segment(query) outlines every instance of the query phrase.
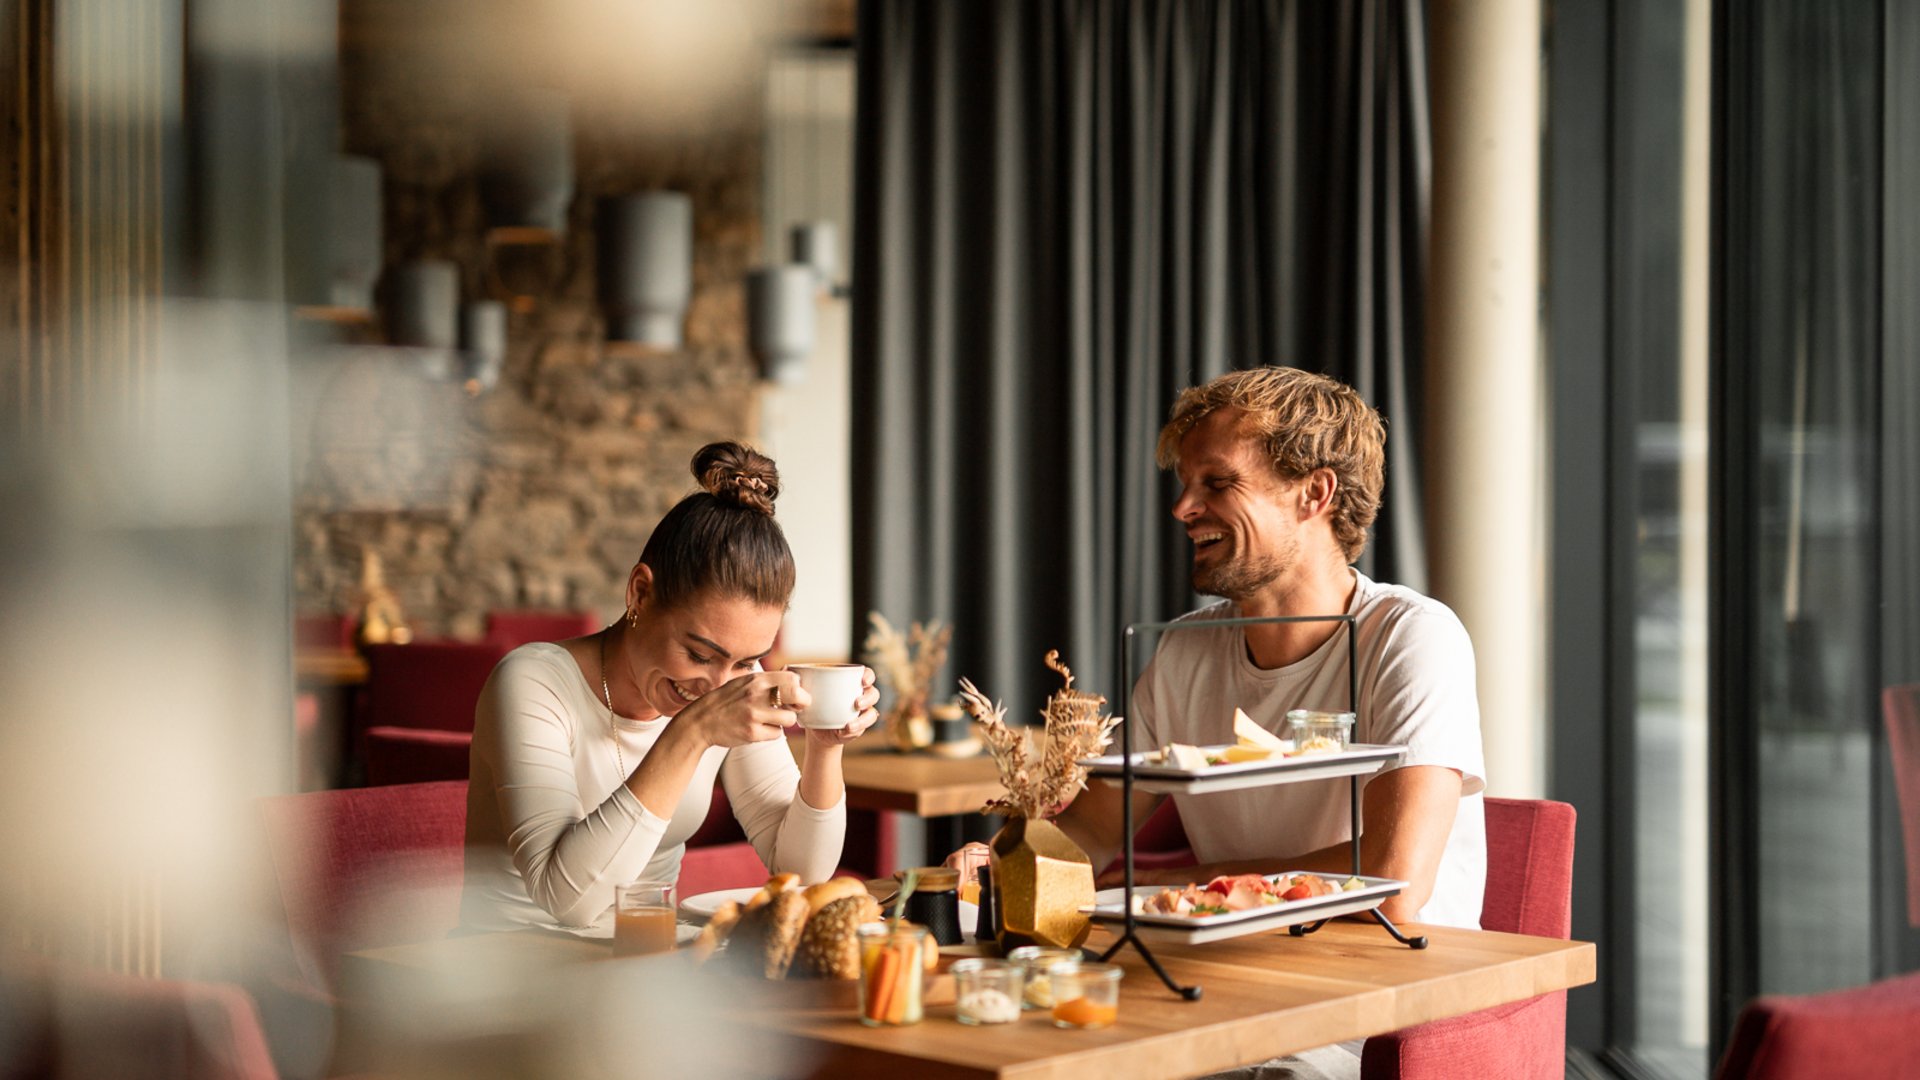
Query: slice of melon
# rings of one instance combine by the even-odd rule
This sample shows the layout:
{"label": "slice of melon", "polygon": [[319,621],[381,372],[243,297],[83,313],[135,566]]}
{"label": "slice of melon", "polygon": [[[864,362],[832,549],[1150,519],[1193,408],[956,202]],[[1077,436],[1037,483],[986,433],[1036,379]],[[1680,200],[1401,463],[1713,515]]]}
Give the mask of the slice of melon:
{"label": "slice of melon", "polygon": [[1284,753],[1288,748],[1285,742],[1253,721],[1242,709],[1236,708],[1234,716],[1234,728],[1237,741],[1239,746],[1255,749],[1263,749],[1271,753]]}

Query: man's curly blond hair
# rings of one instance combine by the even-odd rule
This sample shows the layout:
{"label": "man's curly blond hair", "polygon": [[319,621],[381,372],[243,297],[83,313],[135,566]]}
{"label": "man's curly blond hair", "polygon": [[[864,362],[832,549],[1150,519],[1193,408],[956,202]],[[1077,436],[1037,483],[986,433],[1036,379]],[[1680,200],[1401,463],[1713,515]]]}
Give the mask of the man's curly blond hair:
{"label": "man's curly blond hair", "polygon": [[1380,414],[1349,387],[1333,378],[1293,368],[1270,366],[1229,373],[1180,393],[1158,438],[1156,457],[1161,469],[1177,468],[1181,438],[1207,415],[1222,408],[1242,411],[1248,435],[1260,439],[1278,477],[1287,482],[1299,481],[1318,468],[1330,468],[1338,480],[1329,524],[1349,563],[1358,559],[1365,547],[1368,529],[1378,513],[1383,484],[1385,423]]}

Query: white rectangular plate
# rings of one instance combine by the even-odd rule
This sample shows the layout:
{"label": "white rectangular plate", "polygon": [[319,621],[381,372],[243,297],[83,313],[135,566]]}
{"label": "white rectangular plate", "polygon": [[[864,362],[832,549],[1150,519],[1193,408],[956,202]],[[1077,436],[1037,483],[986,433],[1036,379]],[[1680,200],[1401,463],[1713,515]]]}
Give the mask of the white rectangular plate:
{"label": "white rectangular plate", "polygon": [[[1355,775],[1369,775],[1404,755],[1404,746],[1365,744],[1350,744],[1344,751],[1204,766],[1199,769],[1183,769],[1167,764],[1148,764],[1144,751],[1133,754],[1135,787],[1153,793],[1196,794]],[[1122,755],[1113,754],[1079,761],[1093,777],[1119,777],[1123,773]],[[1228,748],[1224,745],[1199,747],[1205,754],[1218,756]]]}
{"label": "white rectangular plate", "polygon": [[[1405,887],[1407,882],[1361,875],[1362,889],[1222,914],[1201,916],[1145,913],[1135,915],[1135,928],[1142,936],[1188,944],[1196,944],[1276,930],[1373,909]],[[1124,921],[1123,888],[1098,891],[1094,908],[1086,909],[1095,921],[1118,924]],[[1160,893],[1163,886],[1135,886],[1135,895],[1145,899]],[[1320,874],[1330,882],[1343,881],[1347,878]]]}

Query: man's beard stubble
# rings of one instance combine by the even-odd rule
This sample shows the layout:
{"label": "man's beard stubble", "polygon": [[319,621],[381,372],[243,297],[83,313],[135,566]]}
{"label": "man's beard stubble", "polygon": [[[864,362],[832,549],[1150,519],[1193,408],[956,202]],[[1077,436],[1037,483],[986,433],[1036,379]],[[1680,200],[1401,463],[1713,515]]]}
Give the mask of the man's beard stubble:
{"label": "man's beard stubble", "polygon": [[1288,543],[1278,555],[1229,558],[1209,568],[1195,567],[1191,577],[1191,583],[1196,592],[1242,602],[1254,596],[1278,579],[1298,556],[1298,543]]}

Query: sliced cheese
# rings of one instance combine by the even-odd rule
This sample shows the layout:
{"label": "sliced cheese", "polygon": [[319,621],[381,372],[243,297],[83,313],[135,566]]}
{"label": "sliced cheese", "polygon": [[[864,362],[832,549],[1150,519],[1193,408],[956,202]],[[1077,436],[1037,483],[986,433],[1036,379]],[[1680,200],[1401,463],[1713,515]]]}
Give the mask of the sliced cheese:
{"label": "sliced cheese", "polygon": [[1289,748],[1285,742],[1253,721],[1242,709],[1236,708],[1234,716],[1234,729],[1238,744],[1249,748],[1262,749],[1275,753],[1283,753]]}
{"label": "sliced cheese", "polygon": [[1166,752],[1168,764],[1175,768],[1186,770],[1197,770],[1206,768],[1208,764],[1205,753],[1196,746],[1176,743],[1168,745]]}
{"label": "sliced cheese", "polygon": [[1276,752],[1266,747],[1256,747],[1237,744],[1226,748],[1224,755],[1225,760],[1231,763],[1235,763],[1264,760],[1270,759]]}

